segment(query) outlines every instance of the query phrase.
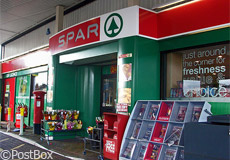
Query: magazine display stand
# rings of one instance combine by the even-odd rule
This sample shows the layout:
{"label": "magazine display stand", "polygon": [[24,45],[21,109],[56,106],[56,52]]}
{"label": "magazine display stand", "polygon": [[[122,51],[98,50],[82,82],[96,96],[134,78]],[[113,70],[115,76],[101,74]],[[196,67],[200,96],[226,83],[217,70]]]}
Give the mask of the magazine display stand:
{"label": "magazine display stand", "polygon": [[104,113],[104,129],[103,148],[103,154],[104,158],[106,158],[114,160],[118,160],[119,158],[119,153],[123,135],[128,121],[129,117],[128,115],[117,114],[113,113]]}
{"label": "magazine display stand", "polygon": [[124,134],[120,151],[119,159],[124,160],[132,159],[133,160],[184,160],[184,153],[183,128],[185,122],[203,122],[207,121],[208,111],[210,113],[211,105],[205,101],[166,101],[168,100],[160,101],[146,101],[137,101],[129,120]]}

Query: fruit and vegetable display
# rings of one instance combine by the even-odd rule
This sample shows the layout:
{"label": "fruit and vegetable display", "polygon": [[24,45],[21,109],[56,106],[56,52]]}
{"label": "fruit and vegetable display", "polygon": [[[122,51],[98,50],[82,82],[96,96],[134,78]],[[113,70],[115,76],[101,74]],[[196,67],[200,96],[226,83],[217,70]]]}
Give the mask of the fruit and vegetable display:
{"label": "fruit and vegetable display", "polygon": [[55,110],[53,111],[45,111],[44,114],[44,118],[47,122],[50,131],[55,131],[68,130],[81,129],[82,127],[82,121],[78,119],[79,115],[79,111],[73,110],[75,111],[65,110]]}

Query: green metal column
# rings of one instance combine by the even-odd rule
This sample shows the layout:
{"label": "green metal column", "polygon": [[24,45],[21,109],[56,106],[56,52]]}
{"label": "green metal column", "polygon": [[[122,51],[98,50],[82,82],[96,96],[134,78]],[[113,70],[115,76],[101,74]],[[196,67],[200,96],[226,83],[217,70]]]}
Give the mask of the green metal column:
{"label": "green metal column", "polygon": [[142,100],[140,99],[146,100],[150,100],[148,99],[155,100],[159,100],[160,98],[160,57],[159,46],[157,41],[144,38],[140,37],[136,37],[136,46],[134,58],[134,81],[133,85],[134,91],[134,102],[133,100],[134,104],[136,100]]}
{"label": "green metal column", "polygon": [[99,66],[79,66],[81,67],[77,67],[77,89],[76,87],[77,93],[77,99],[76,97],[77,103],[77,107],[80,112],[80,114],[79,119],[83,120],[83,131],[79,134],[82,136],[86,136],[86,131],[85,129],[89,126],[94,126],[95,124],[95,117],[101,116],[100,115],[100,103],[101,83],[101,67]]}
{"label": "green metal column", "polygon": [[51,62],[49,63],[48,80],[48,92],[53,92],[53,97],[52,101],[47,100],[47,107],[51,108],[54,110],[60,109],[69,110],[73,110],[77,109],[76,102],[76,66],[72,65],[63,64],[59,64],[59,57],[57,56],[52,56]]}
{"label": "green metal column", "polygon": [[160,55],[158,43],[157,41],[144,38],[140,37],[128,37],[130,38],[126,38],[119,40],[119,50],[118,57],[122,55],[123,54],[127,54],[132,53],[132,57],[118,59],[118,67],[123,64],[132,63],[132,80],[127,82],[121,83],[118,84],[118,87],[130,88],[132,89],[131,93],[131,107],[129,107],[129,112],[131,112],[137,100],[146,100],[150,99],[155,100],[159,100],[160,98]]}

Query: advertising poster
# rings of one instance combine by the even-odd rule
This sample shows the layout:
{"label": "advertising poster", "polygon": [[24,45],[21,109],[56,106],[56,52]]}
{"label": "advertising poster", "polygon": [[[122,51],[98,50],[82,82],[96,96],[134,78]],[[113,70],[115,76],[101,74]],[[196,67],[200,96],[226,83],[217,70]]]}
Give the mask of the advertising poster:
{"label": "advertising poster", "polygon": [[224,80],[230,80],[230,50],[229,52],[230,44],[222,44],[218,45],[188,50],[182,51],[182,76],[184,83],[184,87],[183,91],[185,97],[227,97],[229,94],[229,85],[223,85],[220,83]]}
{"label": "advertising poster", "polygon": [[27,82],[28,84],[27,76],[22,76],[24,77],[20,77],[19,82],[19,96],[24,96],[26,94],[27,88]]}
{"label": "advertising poster", "polygon": [[131,104],[131,88],[119,88],[118,91],[118,103],[122,103]]}
{"label": "advertising poster", "polygon": [[132,65],[130,62],[129,64],[125,64],[119,65],[119,80],[120,82],[131,81],[132,79]]}
{"label": "advertising poster", "polygon": [[184,51],[183,54],[182,65],[183,63],[183,71],[182,69],[183,80],[200,80],[201,82],[201,86],[203,87],[209,85],[217,85],[219,82],[219,80],[228,79],[230,79],[230,71],[229,64],[230,66],[229,44],[224,44],[226,45],[221,45],[206,47],[198,49]]}

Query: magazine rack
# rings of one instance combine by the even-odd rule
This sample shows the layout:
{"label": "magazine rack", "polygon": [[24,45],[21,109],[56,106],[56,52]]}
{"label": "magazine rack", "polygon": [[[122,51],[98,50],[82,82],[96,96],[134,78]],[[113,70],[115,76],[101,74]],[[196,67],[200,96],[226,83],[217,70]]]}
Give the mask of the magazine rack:
{"label": "magazine rack", "polygon": [[189,122],[203,122],[207,121],[208,111],[210,113],[211,105],[205,101],[166,101],[168,100],[160,101],[147,101],[141,100],[136,103],[129,120],[124,134],[120,151],[119,159],[124,160],[130,159],[139,160],[145,159],[146,160],[163,160],[167,159],[174,160],[184,160],[184,146],[183,133],[184,123]]}
{"label": "magazine rack", "polygon": [[103,152],[104,158],[106,158],[114,160],[118,160],[119,158],[119,153],[123,135],[128,121],[129,117],[128,115],[117,114],[113,113],[104,113],[104,129],[103,148]]}

